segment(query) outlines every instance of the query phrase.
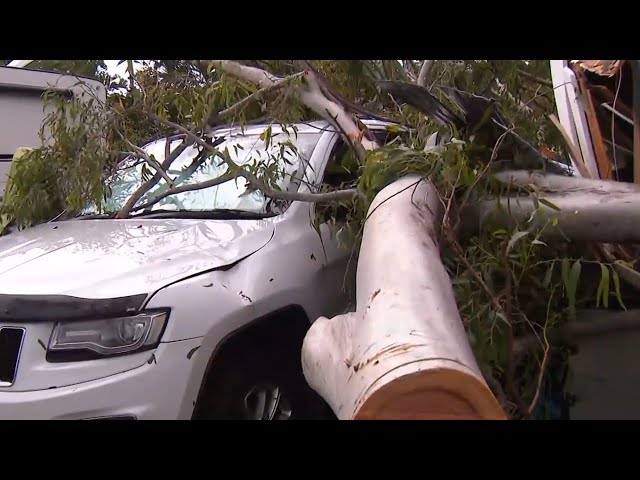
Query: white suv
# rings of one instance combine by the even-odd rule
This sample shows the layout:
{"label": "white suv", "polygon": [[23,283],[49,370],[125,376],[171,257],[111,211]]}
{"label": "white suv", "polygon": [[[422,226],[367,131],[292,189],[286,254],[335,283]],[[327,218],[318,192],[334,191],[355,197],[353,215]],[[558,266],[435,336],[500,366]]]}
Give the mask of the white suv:
{"label": "white suv", "polygon": [[[205,189],[171,195],[124,220],[88,209],[72,220],[53,221],[0,238],[0,419],[263,419],[324,418],[330,414],[321,398],[306,385],[301,369],[300,348],[309,324],[321,315],[332,316],[346,309],[352,296],[357,259],[323,223],[319,235],[311,223],[318,206],[307,202],[275,203],[256,192],[245,194],[244,180],[236,180]],[[289,191],[307,192],[322,181],[337,185],[350,174],[343,172],[329,178],[323,174],[332,162],[338,162],[346,147],[337,132],[324,121],[295,125],[296,134],[290,129],[264,125],[217,129],[211,133],[238,163],[250,162],[257,152],[270,155],[288,172],[279,185]],[[127,159],[110,182],[112,192],[106,206],[116,212],[143,180],[143,166]],[[189,147],[173,164],[169,173],[176,178],[194,161],[199,149]],[[218,177],[224,168],[211,163],[202,166],[185,182],[194,183]],[[390,133],[385,122],[365,120],[365,125],[385,138]],[[144,146],[161,161],[166,138]],[[137,204],[147,203],[168,187],[162,181]],[[268,127],[276,135],[268,146],[260,136]],[[294,145],[298,153],[283,154],[282,144]]]}

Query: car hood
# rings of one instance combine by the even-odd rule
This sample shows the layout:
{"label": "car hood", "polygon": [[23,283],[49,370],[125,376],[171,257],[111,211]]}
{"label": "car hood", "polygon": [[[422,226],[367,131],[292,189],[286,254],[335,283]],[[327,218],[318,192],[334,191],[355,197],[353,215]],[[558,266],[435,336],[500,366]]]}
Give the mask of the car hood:
{"label": "car hood", "polygon": [[129,219],[125,220],[100,219],[96,220],[75,220],[44,224],[0,238],[0,294],[33,295],[66,295],[87,298],[110,298],[154,292],[168,284],[192,275],[231,264],[257,251],[269,242],[274,232],[273,222],[261,220]]}

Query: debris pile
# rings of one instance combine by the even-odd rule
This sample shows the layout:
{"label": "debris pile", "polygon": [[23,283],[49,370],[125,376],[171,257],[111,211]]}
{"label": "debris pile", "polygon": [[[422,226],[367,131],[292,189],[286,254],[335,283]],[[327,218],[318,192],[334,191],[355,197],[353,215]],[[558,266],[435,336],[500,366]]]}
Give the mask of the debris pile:
{"label": "debris pile", "polygon": [[634,165],[640,161],[640,152],[634,148],[634,141],[637,142],[638,126],[634,124],[633,96],[634,86],[638,81],[633,77],[631,61],[619,60],[574,60],[569,63],[577,78],[580,98],[586,117],[597,166],[597,179],[614,179],[618,181],[640,183],[640,167],[634,169]]}
{"label": "debris pile", "polygon": [[[638,106],[640,98],[637,60],[573,60],[567,65],[574,72],[577,82],[578,100],[585,117],[591,146],[588,150],[584,148],[582,158],[574,158],[574,162],[582,162],[587,169],[591,178],[621,182],[639,186],[625,185],[631,190],[640,191],[640,131],[637,120],[639,115]],[[615,262],[619,274],[632,286],[640,286],[640,275],[635,271],[639,268],[640,249],[628,246],[604,244],[600,249],[605,261]]]}

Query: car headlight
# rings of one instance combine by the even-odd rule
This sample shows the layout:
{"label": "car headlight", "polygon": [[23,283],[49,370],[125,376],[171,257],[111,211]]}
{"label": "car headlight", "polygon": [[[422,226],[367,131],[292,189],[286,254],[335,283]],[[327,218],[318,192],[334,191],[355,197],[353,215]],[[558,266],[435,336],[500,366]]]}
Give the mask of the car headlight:
{"label": "car headlight", "polygon": [[128,317],[95,320],[59,322],[55,326],[49,344],[48,351],[52,353],[61,352],[91,352],[99,357],[114,355],[149,349],[157,346],[164,329],[168,316],[166,312],[146,313]]}

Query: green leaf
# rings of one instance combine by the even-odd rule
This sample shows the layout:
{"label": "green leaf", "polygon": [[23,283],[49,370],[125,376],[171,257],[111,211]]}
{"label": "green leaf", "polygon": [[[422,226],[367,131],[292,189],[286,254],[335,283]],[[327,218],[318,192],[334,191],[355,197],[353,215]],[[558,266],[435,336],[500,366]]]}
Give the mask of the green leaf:
{"label": "green leaf", "polygon": [[534,195],[531,197],[534,204],[535,211],[536,210],[540,209],[540,199],[535,195]]}
{"label": "green leaf", "polygon": [[625,311],[626,310],[627,310],[622,299],[622,297],[620,287],[620,282],[618,274],[614,267],[611,268],[612,272],[613,281],[616,293],[616,296],[618,301]]}
{"label": "green leaf", "polygon": [[566,290],[567,287],[569,282],[569,269],[570,267],[568,258],[564,258],[561,263],[561,268],[562,280]]}
{"label": "green leaf", "polygon": [[552,209],[557,211],[561,211],[560,207],[559,207],[550,201],[546,199],[540,197],[539,202],[542,204]]}
{"label": "green leaf", "polygon": [[271,126],[268,126],[260,135],[260,139],[265,142],[265,149],[268,149],[271,143],[272,135],[272,130]]}
{"label": "green leaf", "polygon": [[555,261],[552,261],[547,271],[543,280],[543,287],[548,288],[551,282],[552,278],[553,270],[555,265]]}
{"label": "green leaf", "polygon": [[11,215],[6,214],[2,214],[1,216],[0,214],[0,233],[11,223],[12,219]]}
{"label": "green leaf", "polygon": [[598,308],[600,307],[600,303],[603,291],[603,280],[602,282],[603,277],[601,275],[601,280],[599,283],[596,295],[596,308]]}
{"label": "green leaf", "polygon": [[496,106],[494,101],[492,101],[485,110],[479,122],[473,129],[474,132],[478,132],[481,127],[484,126],[491,117],[495,110]]}
{"label": "green leaf", "polygon": [[523,238],[524,236],[528,235],[529,231],[516,231],[512,236],[509,241],[508,243],[506,252],[509,253],[509,252],[513,247],[519,239]]}
{"label": "green leaf", "polygon": [[604,307],[608,309],[609,299],[609,295],[610,277],[608,268],[604,265],[600,263],[602,275],[601,276],[600,286],[602,287],[602,298]]}
{"label": "green leaf", "polygon": [[572,266],[569,272],[568,277],[568,281],[566,285],[567,294],[569,303],[569,309],[570,317],[573,321],[575,319],[576,309],[576,295],[578,283],[581,271],[581,264],[579,260],[576,260]]}

